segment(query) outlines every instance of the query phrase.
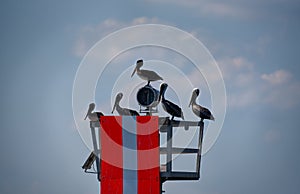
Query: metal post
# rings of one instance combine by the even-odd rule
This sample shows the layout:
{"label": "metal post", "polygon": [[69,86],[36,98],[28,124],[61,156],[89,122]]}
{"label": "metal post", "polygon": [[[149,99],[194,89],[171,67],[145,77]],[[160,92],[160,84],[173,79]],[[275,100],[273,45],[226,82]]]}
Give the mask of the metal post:
{"label": "metal post", "polygon": [[197,157],[197,161],[196,165],[197,163],[196,171],[200,177],[200,168],[201,158],[202,146],[203,134],[204,126],[204,122],[202,121],[199,126],[200,128],[199,132],[198,149]]}
{"label": "metal post", "polygon": [[92,122],[90,122],[91,134],[93,143],[94,153],[96,156],[96,166],[98,179],[100,182],[100,165],[99,148],[98,150],[96,135],[95,128],[92,124]]}
{"label": "metal post", "polygon": [[166,170],[169,175],[171,174],[172,170],[172,128],[171,124],[168,124],[167,129],[167,168]]}

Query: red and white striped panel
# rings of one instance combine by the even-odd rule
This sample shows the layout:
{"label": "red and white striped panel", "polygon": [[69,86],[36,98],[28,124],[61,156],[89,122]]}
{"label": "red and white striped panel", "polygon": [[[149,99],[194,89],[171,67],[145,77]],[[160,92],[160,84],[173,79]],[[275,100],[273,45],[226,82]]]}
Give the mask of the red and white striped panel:
{"label": "red and white striped panel", "polygon": [[127,116],[102,116],[101,119],[100,140],[101,152],[101,194],[160,194],[159,160],[159,145],[158,122],[158,116],[139,116],[135,117]]}

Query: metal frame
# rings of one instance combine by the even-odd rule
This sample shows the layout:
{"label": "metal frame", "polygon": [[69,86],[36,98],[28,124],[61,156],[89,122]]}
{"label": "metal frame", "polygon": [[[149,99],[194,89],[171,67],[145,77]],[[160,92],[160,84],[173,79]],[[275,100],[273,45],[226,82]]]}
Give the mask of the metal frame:
{"label": "metal frame", "polygon": [[150,107],[150,106],[143,108],[145,106],[141,106],[140,104],[139,113],[146,113],[146,115],[152,115],[152,113],[158,113],[158,108],[156,107]]}
{"label": "metal frame", "polygon": [[[160,147],[160,154],[166,154],[167,158],[166,171],[160,173],[161,177],[161,183],[162,183],[169,180],[198,180],[200,177],[200,172],[201,154],[202,148],[203,132],[204,124],[203,122],[183,121],[178,121],[170,120],[169,117],[160,117],[159,120],[159,124],[160,128],[159,129],[161,133],[167,133],[167,147]],[[183,127],[187,130],[188,128],[193,126],[199,126],[198,148],[183,148],[173,147],[173,128],[176,127]],[[197,154],[196,168],[196,172],[189,172],[173,171],[172,168],[172,155],[174,154]]]}
{"label": "metal frame", "polygon": [[[159,117],[159,133],[167,133],[167,147],[160,147],[160,155],[166,154],[167,158],[166,171],[160,172],[161,192],[162,194],[162,184],[167,181],[174,180],[198,180],[200,177],[200,170],[201,156],[203,135],[204,123],[200,121],[201,122],[187,121],[180,121],[170,120],[169,117]],[[173,127],[184,127],[186,131],[191,127],[195,127],[199,126],[198,148],[183,148],[173,147]],[[196,168],[196,172],[190,172],[172,171],[172,154],[197,154]],[[93,143],[93,151],[96,156],[96,168],[98,176],[98,180],[100,181],[100,165],[101,161],[100,152],[100,148],[98,148],[98,143],[97,141],[95,128],[100,128],[100,121],[90,121],[91,134]]]}
{"label": "metal frame", "polygon": [[90,121],[90,125],[91,133],[93,144],[93,149],[94,149],[93,151],[96,156],[96,168],[97,178],[100,183],[101,179],[100,181],[101,174],[100,167],[101,159],[100,152],[100,148],[98,148],[98,144],[96,134],[95,128],[100,128],[100,122],[98,121]]}

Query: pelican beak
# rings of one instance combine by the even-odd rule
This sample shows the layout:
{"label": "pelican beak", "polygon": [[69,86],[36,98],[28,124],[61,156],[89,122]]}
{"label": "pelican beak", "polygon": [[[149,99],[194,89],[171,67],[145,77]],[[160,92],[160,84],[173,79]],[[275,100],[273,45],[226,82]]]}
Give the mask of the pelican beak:
{"label": "pelican beak", "polygon": [[159,101],[161,101],[162,97],[165,93],[166,89],[165,85],[162,84],[160,87],[159,96]]}
{"label": "pelican beak", "polygon": [[135,73],[137,69],[136,66],[131,76],[132,78]]}
{"label": "pelican beak", "polygon": [[87,118],[89,114],[91,114],[95,107],[95,104],[91,103],[89,106],[87,113],[84,119],[85,121],[86,119]]}
{"label": "pelican beak", "polygon": [[158,101],[160,102],[161,100],[162,95],[162,91],[160,89]]}
{"label": "pelican beak", "polygon": [[117,103],[116,101],[114,105],[111,113],[113,113],[116,107]]}
{"label": "pelican beak", "polygon": [[189,104],[188,107],[190,107],[191,106],[193,101],[195,97],[195,94],[193,93]]}

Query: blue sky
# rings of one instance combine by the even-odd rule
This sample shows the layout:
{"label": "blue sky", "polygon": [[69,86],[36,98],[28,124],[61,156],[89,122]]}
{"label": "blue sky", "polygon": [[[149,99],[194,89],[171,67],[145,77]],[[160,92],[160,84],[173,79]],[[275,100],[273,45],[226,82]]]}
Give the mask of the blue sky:
{"label": "blue sky", "polygon": [[[240,1],[230,0],[199,1],[195,0],[183,1],[177,0],[103,1],[17,1],[1,1],[0,12],[1,37],[0,56],[1,120],[0,152],[1,158],[0,192],[5,194],[16,193],[75,193],[99,193],[99,185],[94,176],[84,174],[81,170],[81,165],[89,154],[89,150],[82,141],[76,129],[72,113],[72,88],[76,72],[85,53],[100,39],[114,31],[131,25],[153,23],[171,25],[191,33],[205,44],[216,60],[224,77],[228,101],[226,118],[220,136],[212,149],[203,156],[200,181],[175,183],[171,182],[164,184],[164,189],[169,193],[179,194],[184,192],[209,194],[270,193],[298,193],[300,177],[299,137],[300,93],[300,70],[298,57],[300,41],[300,3],[295,0]],[[99,105],[105,103],[98,93],[96,100]],[[109,112],[108,107],[97,107],[105,112]]]}

